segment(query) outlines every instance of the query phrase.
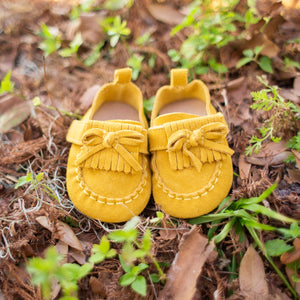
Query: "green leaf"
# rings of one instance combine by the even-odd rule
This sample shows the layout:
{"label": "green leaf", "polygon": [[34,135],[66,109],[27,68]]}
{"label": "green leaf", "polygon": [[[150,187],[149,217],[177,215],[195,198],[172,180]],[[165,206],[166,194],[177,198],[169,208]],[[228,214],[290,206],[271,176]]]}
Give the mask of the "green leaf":
{"label": "green leaf", "polygon": [[127,286],[134,282],[136,278],[136,275],[132,273],[127,273],[125,274],[120,277],[119,284],[122,286]]}
{"label": "green leaf", "polygon": [[110,40],[110,44],[113,49],[117,44],[120,38],[120,36],[118,35],[113,35]]}
{"label": "green leaf", "polygon": [[240,60],[238,62],[236,66],[237,70],[238,69],[243,66],[251,62],[253,59],[252,57],[245,57]]}
{"label": "green leaf", "polygon": [[104,4],[105,9],[112,10],[117,10],[121,9],[127,5],[129,1],[130,0],[106,0]]}
{"label": "green leaf", "polygon": [[113,241],[118,242],[123,242],[127,240],[127,233],[125,231],[121,230],[117,230],[115,231],[114,231],[108,234],[108,238]]}
{"label": "green leaf", "polygon": [[191,224],[199,224],[208,223],[214,221],[221,220],[234,216],[233,212],[225,212],[227,213],[210,214],[203,216],[202,216],[195,218],[190,219],[187,221]]}
{"label": "green leaf", "polygon": [[254,52],[256,56],[257,55],[260,53],[264,46],[257,46],[254,48]]}
{"label": "green leaf", "polygon": [[104,254],[105,254],[109,251],[110,247],[110,243],[106,235],[104,235],[101,239],[100,245],[99,246],[99,250]]}
{"label": "green leaf", "polygon": [[97,264],[101,262],[106,258],[105,254],[99,252],[95,254],[94,253],[91,257],[90,255],[89,262],[92,263]]}
{"label": "green leaf", "polygon": [[147,290],[147,286],[145,278],[141,275],[138,275],[136,279],[131,285],[132,289],[139,294],[143,296],[146,296]]}
{"label": "green leaf", "polygon": [[123,269],[126,273],[131,272],[132,266],[126,262],[122,255],[119,255],[119,260]]}
{"label": "green leaf", "polygon": [[259,63],[260,68],[266,72],[273,74],[272,64],[272,60],[268,57],[266,56],[262,56],[260,59],[258,65]]}
{"label": "green leaf", "polygon": [[268,255],[273,256],[279,256],[286,252],[287,252],[293,249],[293,246],[288,245],[284,240],[280,239],[273,239],[275,240],[270,240],[266,242],[265,242],[264,246],[266,251]]}
{"label": "green leaf", "polygon": [[290,238],[294,239],[298,237],[300,237],[300,228],[296,222],[291,224],[290,229],[280,228],[277,229],[277,231],[284,235],[286,238]]}
{"label": "green leaf", "polygon": [[216,244],[222,241],[228,234],[234,225],[236,221],[236,218],[234,218],[224,226],[222,230],[218,235],[214,237],[214,240]]}
{"label": "green leaf", "polygon": [[36,179],[39,183],[44,177],[44,173],[42,172],[36,175]]}
{"label": "green leaf", "polygon": [[153,108],[154,100],[155,102],[155,97],[153,96],[148,100],[144,100],[143,103],[144,111],[145,109],[146,113],[151,112]]}
{"label": "green leaf", "polygon": [[144,234],[142,241],[142,249],[147,252],[149,252],[151,248],[152,241],[151,240],[151,232],[149,228],[147,228],[145,233]]}
{"label": "green leaf", "polygon": [[160,282],[160,275],[156,273],[152,273],[151,275],[150,273],[150,278],[153,283],[157,283]]}
{"label": "green leaf", "polygon": [[297,220],[287,217],[270,209],[258,204],[257,204],[246,205],[245,209],[258,213],[260,213],[271,218],[278,220],[282,222],[291,223],[297,222]]}
{"label": "green leaf", "polygon": [[13,91],[14,87],[14,83],[10,81],[11,75],[11,71],[9,71],[4,77],[1,82],[0,91],[0,95],[6,92],[10,92]]}
{"label": "green leaf", "polygon": [[111,249],[107,252],[106,257],[107,258],[111,258],[117,255],[117,251],[115,249]]}
{"label": "green leaf", "polygon": [[131,219],[124,225],[123,230],[125,231],[129,231],[136,228],[138,224],[139,224],[141,220],[140,217],[136,216],[135,216]]}
{"label": "green leaf", "polygon": [[28,183],[27,176],[26,174],[26,176],[22,176],[18,178],[18,181],[15,186],[14,189],[17,189],[22,186]]}
{"label": "green leaf", "polygon": [[253,50],[251,49],[247,49],[243,51],[243,55],[246,57],[251,58],[253,58],[254,54]]}

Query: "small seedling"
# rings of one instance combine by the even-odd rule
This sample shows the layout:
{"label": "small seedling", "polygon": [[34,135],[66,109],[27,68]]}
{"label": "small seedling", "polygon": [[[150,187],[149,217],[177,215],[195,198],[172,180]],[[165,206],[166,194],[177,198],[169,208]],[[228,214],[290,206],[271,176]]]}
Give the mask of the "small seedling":
{"label": "small seedling", "polygon": [[132,69],[132,79],[135,80],[137,79],[139,75],[142,68],[142,61],[144,60],[144,56],[133,54],[127,61],[127,65],[131,67]]}
{"label": "small seedling", "polygon": [[91,252],[92,250],[92,254],[90,258],[89,257],[89,262],[92,263],[97,264],[101,262],[106,259],[112,258],[117,255],[117,253],[115,249],[111,249],[110,243],[106,236],[102,236],[101,240],[99,245],[95,244],[93,246]]}
{"label": "small seedling", "polygon": [[[157,269],[158,274],[153,275],[154,278],[158,277],[160,281],[164,282],[165,276],[159,264],[156,260],[151,253],[151,232],[147,228],[140,242],[138,236],[139,232],[136,228],[140,221],[140,217],[135,217],[128,221],[125,225],[123,229],[112,232],[107,236],[112,241],[118,243],[123,243],[123,244],[119,258],[123,269],[125,273],[120,279],[120,284],[124,286],[131,285],[132,289],[141,295],[145,296],[147,287],[145,277],[139,273],[148,268],[148,264],[145,263],[146,258],[151,259]],[[139,263],[136,265],[137,261]]]}
{"label": "small seedling", "polygon": [[122,21],[120,16],[118,15],[114,17],[109,17],[104,20],[101,24],[101,25],[108,36],[110,41],[110,45],[113,49],[116,46],[120,39],[123,40],[129,36],[131,32],[129,28],[125,26],[127,26],[127,21]]}
{"label": "small seedling", "polygon": [[83,62],[85,66],[89,67],[96,63],[99,58],[100,58],[101,54],[101,50],[105,44],[104,41],[101,41],[94,47],[91,53]]}
{"label": "small seedling", "polygon": [[14,88],[14,84],[11,80],[11,71],[9,71],[4,77],[1,81],[0,90],[0,95],[6,93],[12,92]]}
{"label": "small seedling", "polygon": [[299,69],[300,67],[300,63],[291,59],[287,57],[284,57],[284,64],[286,69],[292,68],[295,67],[293,68],[297,68]]}
{"label": "small seedling", "polygon": [[61,46],[61,35],[57,27],[49,27],[45,24],[41,24],[41,29],[38,34],[39,35],[43,38],[43,41],[39,44],[39,48],[43,51],[45,56],[47,56],[59,49]]}
{"label": "small seedling", "polygon": [[262,78],[263,77],[258,77],[258,80],[267,88],[256,92],[250,92],[254,102],[251,106],[251,108],[256,110],[271,111],[272,109],[272,115],[264,122],[264,126],[260,129],[261,137],[253,136],[251,137],[250,142],[251,145],[246,148],[245,154],[250,156],[253,152],[258,153],[262,146],[264,142],[268,140],[272,140],[274,142],[279,142],[281,139],[280,134],[282,135],[286,129],[290,131],[295,127],[297,128],[297,120],[299,120],[299,109],[292,103],[288,101],[285,101],[283,97],[279,94],[279,88],[276,86],[270,86],[267,81]]}
{"label": "small seedling", "polygon": [[263,48],[263,46],[258,46],[253,49],[255,50],[249,49],[247,49],[243,51],[244,58],[243,58],[237,63],[236,67],[237,69],[251,62],[253,62],[257,63],[262,70],[269,73],[273,73],[272,62],[272,61],[269,57],[265,56],[259,56],[260,53]]}
{"label": "small seedling", "polygon": [[63,57],[70,57],[74,54],[76,54],[80,46],[82,45],[83,41],[81,34],[82,33],[77,33],[72,41],[71,40],[70,47],[68,48],[66,48],[59,51],[59,55]]}
{"label": "small seedling", "polygon": [[40,285],[44,299],[50,299],[52,287],[51,286],[56,279],[62,288],[63,294],[62,299],[76,300],[78,287],[77,282],[88,274],[92,269],[94,265],[87,263],[81,266],[74,264],[68,263],[64,264],[60,264],[64,256],[59,255],[55,247],[51,247],[46,250],[45,258],[36,257],[30,259],[27,268],[28,272],[32,275],[32,283],[35,285]]}
{"label": "small seedling", "polygon": [[74,20],[74,19],[78,19],[82,13],[89,12],[92,10],[95,0],[83,0],[79,5],[73,6],[70,14],[70,18]]}

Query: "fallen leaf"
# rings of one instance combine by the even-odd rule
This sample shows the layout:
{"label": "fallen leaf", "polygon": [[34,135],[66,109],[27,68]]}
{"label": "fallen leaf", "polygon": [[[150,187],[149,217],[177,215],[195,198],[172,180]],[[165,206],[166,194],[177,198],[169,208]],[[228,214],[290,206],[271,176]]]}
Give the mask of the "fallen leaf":
{"label": "fallen leaf", "polygon": [[296,282],[293,280],[293,276],[296,275],[296,276],[298,275],[295,270],[286,266],[285,270],[288,278],[291,284],[295,289],[298,296],[299,298],[300,296],[300,282]]}
{"label": "fallen leaf", "polygon": [[246,300],[266,300],[269,296],[269,291],[267,282],[265,278],[265,274],[263,262],[261,258],[255,249],[251,245],[247,250],[241,262],[239,273],[239,279],[240,289],[242,293]]}
{"label": "fallen leaf", "polygon": [[300,76],[297,76],[294,80],[293,84],[294,92],[297,96],[300,96]]}
{"label": "fallen leaf", "polygon": [[239,172],[240,178],[244,180],[244,179],[248,179],[249,177],[251,166],[251,164],[247,162],[244,155],[240,155],[239,160]]}
{"label": "fallen leaf", "polygon": [[98,85],[93,85],[92,87],[88,88],[85,92],[81,97],[80,100],[80,110],[84,112],[90,107],[96,94],[100,88],[102,86]]}
{"label": "fallen leaf", "polygon": [[57,238],[61,241],[62,241],[71,247],[81,251],[83,251],[83,248],[80,242],[77,237],[74,233],[70,226],[63,222],[58,220],[55,225],[51,223],[48,217],[44,216],[40,216],[36,218],[37,222],[50,231],[57,234]]}
{"label": "fallen leaf", "polygon": [[179,12],[172,7],[168,5],[158,4],[148,4],[147,8],[151,15],[157,20],[164,23],[171,25],[176,25],[182,22],[184,18],[184,15]]}
{"label": "fallen leaf", "polygon": [[44,216],[38,216],[40,217],[36,217],[36,221],[45,228],[52,232],[54,231],[54,227],[52,223],[50,221],[48,217]]}
{"label": "fallen leaf", "polygon": [[270,142],[264,145],[259,152],[248,157],[246,159],[247,162],[252,164],[259,165],[263,166],[267,164],[272,165],[277,165],[283,163],[289,156],[291,151],[287,151],[287,146],[286,148],[287,141],[283,140],[281,140],[281,141],[277,143],[273,142]]}
{"label": "fallen leaf", "polygon": [[166,285],[159,295],[160,300],[166,299],[179,300],[183,299],[188,300],[193,299],[196,289],[197,280],[202,271],[203,266],[214,249],[214,242],[209,243],[207,238],[201,235],[193,228],[191,231],[183,235],[179,248],[179,251],[176,256],[167,275]]}
{"label": "fallen leaf", "polygon": [[101,26],[99,26],[100,21],[105,18],[105,14],[101,14],[94,12],[87,12],[89,13],[84,13],[80,15],[80,19],[79,30],[81,33],[84,43],[87,43],[91,45],[94,45],[105,39],[105,34],[103,31]]}
{"label": "fallen leaf", "polygon": [[291,151],[293,154],[295,158],[296,163],[299,169],[300,167],[300,152],[294,149],[291,149]]}
{"label": "fallen leaf", "polygon": [[106,291],[105,286],[102,281],[97,278],[93,276],[89,278],[89,284],[93,293],[99,295],[99,296],[104,298],[108,295],[106,295]]}
{"label": "fallen leaf", "polygon": [[13,95],[6,95],[8,96],[1,97],[0,100],[0,133],[4,133],[13,128],[17,126],[26,120],[29,116],[31,112],[31,107],[29,103],[18,97]]}
{"label": "fallen leaf", "polygon": [[59,221],[57,221],[56,224],[58,234],[58,238],[62,241],[69,245],[69,246],[81,251],[83,250],[83,248],[80,242],[77,237],[74,233],[70,226],[63,222]]}

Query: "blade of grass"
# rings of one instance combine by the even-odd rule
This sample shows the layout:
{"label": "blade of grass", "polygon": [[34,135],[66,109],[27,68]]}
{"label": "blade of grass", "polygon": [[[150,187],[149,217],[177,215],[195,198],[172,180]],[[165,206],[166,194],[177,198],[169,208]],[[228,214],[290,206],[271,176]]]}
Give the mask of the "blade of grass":
{"label": "blade of grass", "polygon": [[227,236],[229,232],[232,228],[234,225],[236,221],[236,218],[232,218],[232,220],[225,225],[219,234],[215,236],[214,240],[216,244],[220,242]]}
{"label": "blade of grass", "polygon": [[204,216],[199,217],[190,219],[189,220],[188,222],[191,224],[199,224],[206,223],[219,220],[222,220],[233,216],[233,214],[230,210],[230,212],[215,214],[211,214]]}

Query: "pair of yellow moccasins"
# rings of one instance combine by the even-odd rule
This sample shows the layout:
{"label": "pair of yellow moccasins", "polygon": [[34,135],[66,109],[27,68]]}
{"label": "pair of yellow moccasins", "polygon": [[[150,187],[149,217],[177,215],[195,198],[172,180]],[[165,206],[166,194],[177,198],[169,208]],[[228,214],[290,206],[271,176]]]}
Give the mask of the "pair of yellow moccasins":
{"label": "pair of yellow moccasins", "polygon": [[[228,146],[226,139],[228,128],[223,115],[215,111],[211,104],[209,92],[205,84],[197,79],[188,84],[187,69],[172,69],[170,86],[164,86],[158,90],[152,112],[151,125],[149,129],[143,110],[143,97],[138,87],[131,82],[131,68],[116,70],[113,82],[102,86],[94,99],[91,107],[81,120],[72,121],[66,140],[72,143],[69,155],[67,170],[67,186],[69,197],[77,208],[87,216],[106,222],[123,222],[141,213],[147,204],[152,190],[154,199],[161,209],[173,217],[188,218],[200,216],[216,208],[228,193],[231,187],[233,174],[231,156],[233,152]],[[149,160],[149,151],[152,155],[151,162],[152,175]]]}

